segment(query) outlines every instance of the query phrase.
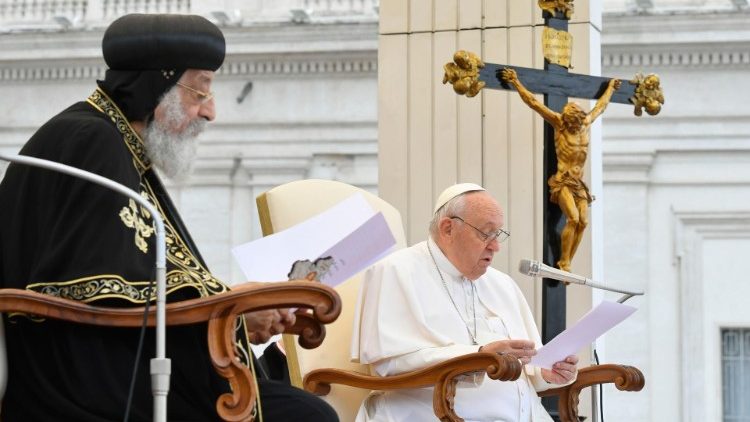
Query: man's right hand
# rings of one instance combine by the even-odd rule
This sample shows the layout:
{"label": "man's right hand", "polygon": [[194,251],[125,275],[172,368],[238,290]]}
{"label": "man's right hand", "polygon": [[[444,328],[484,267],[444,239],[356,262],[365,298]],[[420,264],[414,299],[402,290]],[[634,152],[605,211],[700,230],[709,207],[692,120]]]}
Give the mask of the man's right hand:
{"label": "man's right hand", "polygon": [[270,309],[268,310],[258,311],[245,314],[246,327],[249,341],[254,344],[262,344],[268,341],[272,335],[283,333],[285,329],[295,324],[295,315],[287,309]]}
{"label": "man's right hand", "polygon": [[481,352],[492,352],[502,354],[509,354],[519,359],[522,364],[528,364],[533,356],[537,353],[534,347],[534,342],[530,340],[502,340],[489,343],[483,346],[478,350]]}

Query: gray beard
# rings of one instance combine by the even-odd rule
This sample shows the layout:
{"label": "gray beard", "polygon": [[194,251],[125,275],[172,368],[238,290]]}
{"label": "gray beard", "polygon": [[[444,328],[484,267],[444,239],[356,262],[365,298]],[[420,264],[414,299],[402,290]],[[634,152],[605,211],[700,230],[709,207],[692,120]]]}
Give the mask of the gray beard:
{"label": "gray beard", "polygon": [[164,121],[151,120],[144,131],[143,138],[146,150],[146,154],[153,164],[168,178],[174,181],[184,181],[191,172],[194,160],[197,153],[197,137],[205,128],[206,120],[202,118],[197,118],[191,121],[181,133],[175,133],[169,128],[176,126],[187,117],[181,105],[179,95],[173,87],[164,96],[161,102],[166,108]]}

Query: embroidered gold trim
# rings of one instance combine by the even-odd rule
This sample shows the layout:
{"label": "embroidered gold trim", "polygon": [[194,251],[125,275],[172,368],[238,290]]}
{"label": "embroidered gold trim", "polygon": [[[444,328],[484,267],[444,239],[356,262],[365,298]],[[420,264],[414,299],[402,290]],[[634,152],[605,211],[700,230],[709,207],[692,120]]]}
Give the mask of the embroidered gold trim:
{"label": "embroidered gold trim", "polygon": [[[166,235],[167,257],[168,261],[181,271],[182,282],[186,283],[191,285],[199,291],[202,297],[208,296],[225,292],[231,290],[226,285],[212,275],[194,256],[185,243],[180,237],[170,221],[166,221],[165,227]],[[161,215],[165,215],[162,205],[155,200],[155,194],[148,181],[144,181],[143,185],[146,190],[145,194],[151,203],[156,206]]]}
{"label": "embroidered gold trim", "polygon": [[88,103],[93,107],[100,112],[104,114],[105,113],[103,109],[101,108],[89,98],[85,101]]}
{"label": "embroidered gold trim", "polygon": [[[63,282],[41,283],[35,283],[28,285],[26,289],[49,295],[86,303],[107,298],[123,299],[136,304],[142,304],[146,303],[150,281],[129,281],[118,275],[104,274]],[[173,276],[176,271],[171,271],[167,277],[167,294],[188,286],[182,286],[173,282],[180,279]],[[151,293],[150,301],[155,298],[155,292]]]}
{"label": "embroidered gold trim", "polygon": [[13,324],[17,323],[18,319],[22,317],[33,322],[39,323],[40,322],[44,322],[45,318],[40,317],[36,315],[32,315],[24,313],[18,312],[12,312],[7,314],[6,315],[7,321]]}
{"label": "embroidered gold trim", "polygon": [[145,147],[143,142],[114,102],[108,97],[106,93],[98,88],[88,97],[87,102],[109,117],[123,136],[127,146],[135,158],[136,162],[136,167],[141,175],[152,165],[146,154]]}
{"label": "embroidered gold trim", "polygon": [[130,198],[128,207],[123,207],[119,214],[120,219],[126,227],[135,229],[135,235],[134,239],[136,247],[144,253],[144,254],[148,252],[148,244],[145,240],[153,235],[155,231],[152,224],[146,224],[145,219],[151,219],[150,215],[144,207],[138,206],[134,200]]}

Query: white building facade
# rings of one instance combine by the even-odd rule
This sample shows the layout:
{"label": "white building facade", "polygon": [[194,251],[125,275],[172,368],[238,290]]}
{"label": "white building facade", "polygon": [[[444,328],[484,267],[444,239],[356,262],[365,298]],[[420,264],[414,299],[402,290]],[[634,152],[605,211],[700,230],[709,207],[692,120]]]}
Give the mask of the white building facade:
{"label": "white building facade", "polygon": [[746,80],[750,70],[750,13],[744,1],[605,1],[602,43],[602,74],[630,79],[637,71],[660,74],[666,102],[658,117],[634,117],[629,107],[610,107],[603,119],[604,234],[604,274],[607,282],[646,291],[645,296],[631,301],[640,310],[605,337],[605,360],[632,363],[646,373],[646,387],[641,394],[606,393],[604,404],[606,421],[750,421],[750,309],[747,305],[750,289],[741,267],[750,252],[750,108],[745,103],[750,93]]}

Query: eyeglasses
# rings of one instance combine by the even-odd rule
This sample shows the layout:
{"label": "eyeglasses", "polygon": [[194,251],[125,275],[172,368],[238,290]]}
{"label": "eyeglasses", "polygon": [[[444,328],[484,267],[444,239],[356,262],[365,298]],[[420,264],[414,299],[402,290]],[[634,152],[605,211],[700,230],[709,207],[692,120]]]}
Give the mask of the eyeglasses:
{"label": "eyeglasses", "polygon": [[462,218],[458,216],[452,216],[451,219],[457,219],[461,221],[478,232],[485,243],[489,243],[497,239],[499,243],[504,242],[510,236],[509,232],[502,229],[497,230],[489,233],[486,233],[471,224],[467,222]]}
{"label": "eyeglasses", "polygon": [[209,92],[207,93],[196,89],[184,84],[180,82],[178,82],[175,84],[195,94],[200,105],[202,105],[208,102],[214,98],[214,92]]}

